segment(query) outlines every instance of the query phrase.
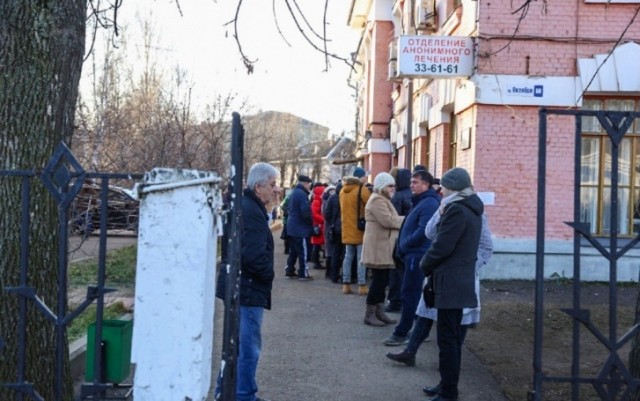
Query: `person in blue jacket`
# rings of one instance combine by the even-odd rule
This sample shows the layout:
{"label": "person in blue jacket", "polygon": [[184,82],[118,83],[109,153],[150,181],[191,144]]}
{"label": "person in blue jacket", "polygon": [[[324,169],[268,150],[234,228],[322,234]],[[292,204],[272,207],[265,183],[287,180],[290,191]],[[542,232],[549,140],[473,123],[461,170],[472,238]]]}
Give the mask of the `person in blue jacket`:
{"label": "person in blue jacket", "polygon": [[[310,256],[309,241],[313,228],[312,216],[309,197],[312,180],[308,177],[304,175],[298,175],[298,183],[291,193],[288,208],[287,231],[290,241],[290,251],[285,269],[285,276],[288,278],[297,278],[301,280],[308,280],[312,279],[308,272],[307,262]],[[300,263],[297,276],[295,270],[296,259]]]}
{"label": "person in blue jacket", "polygon": [[404,270],[401,287],[401,310],[400,319],[391,336],[382,342],[387,346],[401,346],[409,338],[408,334],[412,327],[415,317],[415,312],[421,296],[423,283],[425,277],[419,266],[419,262],[429,247],[430,242],[424,235],[426,225],[433,215],[438,210],[440,203],[440,197],[433,188],[433,176],[425,170],[415,170],[411,176],[410,187],[413,195],[411,200],[413,207],[405,219],[399,235],[398,244],[399,252],[404,262]]}
{"label": "person in blue jacket", "polygon": [[[411,176],[411,170],[403,168],[395,168],[389,173],[395,178],[396,186],[396,192],[391,200],[393,205],[400,216],[407,216],[410,212],[413,205],[411,201],[412,193],[410,188]],[[389,278],[389,287],[387,299],[388,303],[385,308],[385,312],[400,312],[402,304],[401,299],[401,287],[404,268],[403,264],[396,262],[396,267],[390,271]]]}
{"label": "person in blue jacket", "polygon": [[[272,165],[265,163],[256,163],[250,168],[247,178],[247,188],[244,189],[241,201],[242,213],[240,284],[239,285],[239,330],[237,366],[236,401],[265,401],[256,396],[258,389],[256,381],[256,372],[261,349],[261,331],[264,309],[271,309],[271,294],[274,275],[274,242],[269,223],[269,214],[265,206],[277,199],[280,189],[276,183],[279,173]],[[217,280],[216,296],[224,300],[227,278],[226,268],[221,268]],[[215,390],[217,400],[222,390],[222,381],[221,370]]]}

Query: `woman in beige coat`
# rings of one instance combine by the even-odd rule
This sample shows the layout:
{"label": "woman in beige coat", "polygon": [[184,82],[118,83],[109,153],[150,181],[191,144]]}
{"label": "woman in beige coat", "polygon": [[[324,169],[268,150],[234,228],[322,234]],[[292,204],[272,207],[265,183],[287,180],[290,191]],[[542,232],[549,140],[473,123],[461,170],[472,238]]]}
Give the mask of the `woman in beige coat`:
{"label": "woman in beige coat", "polygon": [[376,176],[374,183],[374,191],[366,205],[365,212],[366,225],[364,234],[362,254],[362,264],[371,269],[373,277],[366,302],[366,311],[364,323],[368,325],[379,326],[396,323],[385,314],[383,306],[385,298],[385,290],[388,284],[390,269],[396,268],[392,255],[394,247],[404,216],[399,216],[391,201],[391,199],[395,192],[395,180],[390,174],[383,172]]}

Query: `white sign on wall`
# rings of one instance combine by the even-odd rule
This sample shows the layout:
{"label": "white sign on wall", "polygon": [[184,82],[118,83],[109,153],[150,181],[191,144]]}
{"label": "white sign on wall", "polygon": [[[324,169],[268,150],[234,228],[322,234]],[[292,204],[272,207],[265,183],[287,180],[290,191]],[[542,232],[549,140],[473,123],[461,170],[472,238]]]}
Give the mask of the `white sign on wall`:
{"label": "white sign on wall", "polygon": [[421,78],[430,77],[470,77],[473,72],[473,40],[469,37],[439,36],[400,36],[398,50],[398,75],[405,77],[417,77]]}

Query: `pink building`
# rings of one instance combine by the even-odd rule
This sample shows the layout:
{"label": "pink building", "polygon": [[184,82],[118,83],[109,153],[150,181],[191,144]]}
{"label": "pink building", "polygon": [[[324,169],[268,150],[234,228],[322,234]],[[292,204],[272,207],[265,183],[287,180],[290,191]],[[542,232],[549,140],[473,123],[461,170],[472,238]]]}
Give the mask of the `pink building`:
{"label": "pink building", "polygon": [[[395,165],[408,168],[421,163],[437,177],[452,166],[464,167],[470,172],[477,192],[482,196],[495,240],[496,254],[484,277],[533,279],[535,254],[539,108],[631,110],[640,112],[640,17],[635,21],[640,1],[618,0],[539,1],[481,0],[351,0],[348,24],[363,33],[356,55],[358,73],[351,77],[359,89],[359,140],[366,144],[360,155],[372,176]],[[554,117],[548,122],[546,233],[547,275],[571,276],[573,231],[562,222],[573,220],[573,186],[574,120],[568,117]],[[607,194],[610,153],[604,131],[595,120],[584,119],[582,142],[583,177],[581,184],[581,214],[595,235],[607,236],[610,224],[607,218],[610,205]],[[621,164],[628,169],[621,174],[620,235],[635,237],[634,227],[640,215],[640,148],[640,121],[635,123],[621,146]],[[609,277],[592,247],[584,247],[583,280],[605,280]],[[638,281],[639,250],[620,260],[618,277],[622,280]]]}

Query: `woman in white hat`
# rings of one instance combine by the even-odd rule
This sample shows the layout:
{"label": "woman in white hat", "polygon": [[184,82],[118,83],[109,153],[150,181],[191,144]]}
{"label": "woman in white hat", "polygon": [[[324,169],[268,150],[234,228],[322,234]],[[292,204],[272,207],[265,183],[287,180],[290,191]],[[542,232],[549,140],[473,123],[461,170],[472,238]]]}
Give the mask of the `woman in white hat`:
{"label": "woman in white hat", "polygon": [[383,306],[385,299],[385,289],[388,284],[390,269],[396,268],[392,255],[394,247],[404,216],[399,216],[391,201],[395,191],[395,180],[389,173],[381,172],[374,178],[374,191],[366,205],[365,210],[366,225],[364,234],[362,254],[362,264],[371,269],[373,277],[367,297],[364,324],[381,327],[390,324],[397,323],[385,314]]}

